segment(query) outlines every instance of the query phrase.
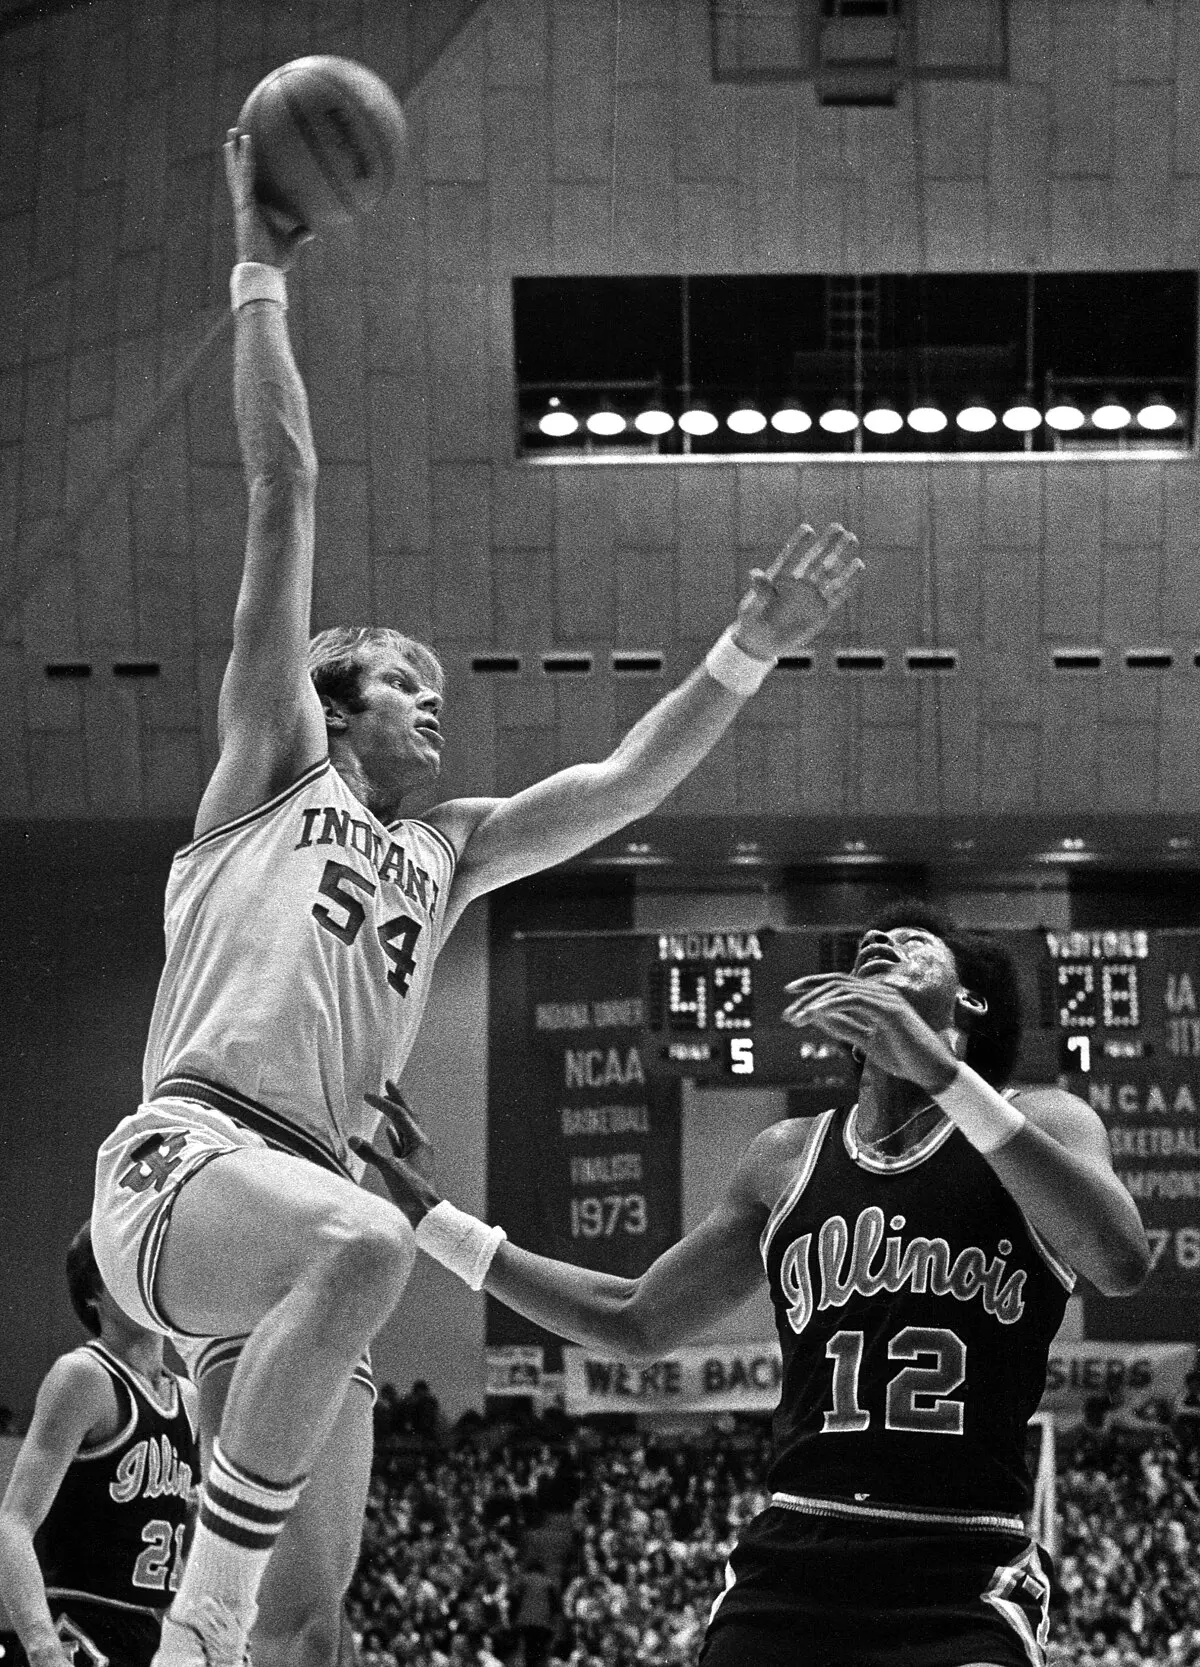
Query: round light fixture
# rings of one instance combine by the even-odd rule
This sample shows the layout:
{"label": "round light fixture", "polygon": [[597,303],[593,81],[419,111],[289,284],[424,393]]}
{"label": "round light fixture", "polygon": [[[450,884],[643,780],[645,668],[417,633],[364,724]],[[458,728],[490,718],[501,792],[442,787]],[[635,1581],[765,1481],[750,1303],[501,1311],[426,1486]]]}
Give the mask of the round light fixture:
{"label": "round light fixture", "polygon": [[559,406],[558,401],[552,401],[550,410],[543,414],[538,423],[539,430],[548,437],[557,438],[564,438],[574,433],[579,427],[578,418]]}
{"label": "round light fixture", "polygon": [[1040,411],[1035,407],[1026,401],[1017,401],[1003,412],[1001,419],[1004,426],[1012,432],[1021,433],[1031,432],[1040,426],[1043,419]]}
{"label": "round light fixture", "polygon": [[712,434],[718,426],[718,420],[706,404],[694,402],[679,416],[679,426],[686,434],[703,437]]}
{"label": "round light fixture", "polygon": [[863,426],[872,433],[882,436],[894,434],[903,427],[903,419],[893,404],[887,400],[876,400],[863,417]]}
{"label": "round light fixture", "polygon": [[1046,423],[1055,430],[1062,432],[1072,432],[1083,426],[1085,420],[1084,413],[1073,403],[1063,401],[1048,408],[1045,415]]}
{"label": "round light fixture", "polygon": [[986,433],[996,426],[997,420],[996,413],[981,400],[973,400],[958,411],[955,419],[958,427],[969,433]]}
{"label": "round light fixture", "polygon": [[609,407],[601,407],[586,418],[586,427],[592,434],[602,437],[611,437],[622,433],[626,427],[626,420],[624,416]]}
{"label": "round light fixture", "polygon": [[845,400],[830,401],[829,407],[818,418],[819,426],[826,432],[837,435],[848,433],[857,428],[859,420],[857,415]]}
{"label": "round light fixture", "polygon": [[929,404],[918,404],[908,414],[907,421],[910,427],[921,434],[937,434],[947,427],[948,419],[944,411],[937,407]]}
{"label": "round light fixture", "polygon": [[734,432],[743,435],[752,435],[761,432],[767,425],[767,418],[759,408],[751,401],[743,401],[727,416],[727,425]]}
{"label": "round light fixture", "polygon": [[652,436],[662,435],[670,431],[675,426],[674,417],[660,406],[652,406],[638,413],[634,419],[634,426],[641,433]]}
{"label": "round light fixture", "polygon": [[1137,421],[1140,427],[1154,431],[1162,430],[1173,426],[1178,418],[1174,408],[1161,399],[1153,398],[1137,412]]}
{"label": "round light fixture", "polygon": [[1118,430],[1127,426],[1132,420],[1131,412],[1127,407],[1113,396],[1108,396],[1092,413],[1092,422],[1099,429],[1107,431]]}
{"label": "round light fixture", "polygon": [[777,407],[770,419],[771,426],[778,432],[784,434],[798,434],[806,432],[812,425],[812,420],[808,413],[795,401],[784,401]]}

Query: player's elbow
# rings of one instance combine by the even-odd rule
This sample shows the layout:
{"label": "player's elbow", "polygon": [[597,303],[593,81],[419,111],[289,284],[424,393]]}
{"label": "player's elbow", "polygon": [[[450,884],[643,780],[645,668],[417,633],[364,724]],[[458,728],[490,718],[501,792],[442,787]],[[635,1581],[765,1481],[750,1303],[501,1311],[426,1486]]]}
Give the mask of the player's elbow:
{"label": "player's elbow", "polygon": [[312,448],[297,441],[283,447],[273,458],[260,460],[247,475],[251,509],[263,517],[288,513],[297,503],[308,503],[315,497],[318,475],[317,458]]}
{"label": "player's elbow", "polygon": [[634,1280],[629,1298],[618,1316],[619,1345],[624,1356],[633,1363],[645,1365],[661,1359],[679,1345],[681,1338],[678,1322],[672,1324],[672,1316],[656,1304],[650,1302]]}
{"label": "player's elbow", "polygon": [[1092,1281],[1103,1295],[1117,1297],[1133,1295],[1143,1286],[1151,1270],[1151,1252],[1146,1236],[1139,1223],[1136,1231],[1116,1236],[1105,1245],[1101,1268],[1091,1275]]}

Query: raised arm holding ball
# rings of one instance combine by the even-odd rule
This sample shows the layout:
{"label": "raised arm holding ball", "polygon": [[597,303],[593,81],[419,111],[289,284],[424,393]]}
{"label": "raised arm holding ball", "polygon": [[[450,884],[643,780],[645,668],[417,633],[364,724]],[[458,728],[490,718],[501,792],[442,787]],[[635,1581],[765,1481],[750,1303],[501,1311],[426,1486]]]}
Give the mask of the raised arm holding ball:
{"label": "raised arm holding ball", "polygon": [[370,1139],[415,1037],[439,947],[469,901],[496,887],[563,861],[657,806],[707,753],[779,657],[814,638],[853,589],[861,568],[850,533],[800,528],[768,571],[755,574],[735,620],[699,668],[641,719],[607,758],[560,772],[510,798],[457,799],[414,820],[401,807],[439,773],[443,674],[434,652],[390,627],[340,626],[310,639],[316,463],[305,392],[288,339],[285,269],[306,233],[258,206],[249,138],[232,133],[225,159],[236,221],[234,402],[250,500],[244,567],[219,709],[220,757],[199,805],[193,841],[176,854],[168,886],[166,961],[145,1050],[143,1103],[100,1150],[92,1232],[106,1284],[137,1323],[173,1337],[200,1385],[207,1474],[194,1545],[165,1625],[157,1667],[235,1667],[244,1660],[252,1627],[255,1667],[326,1667],[336,1656],[342,1599],[357,1559],[371,1458],[371,1381],[366,1349],[403,1292],[415,1255],[412,1230],[399,1210],[356,1185],[363,1169],[352,1142]]}

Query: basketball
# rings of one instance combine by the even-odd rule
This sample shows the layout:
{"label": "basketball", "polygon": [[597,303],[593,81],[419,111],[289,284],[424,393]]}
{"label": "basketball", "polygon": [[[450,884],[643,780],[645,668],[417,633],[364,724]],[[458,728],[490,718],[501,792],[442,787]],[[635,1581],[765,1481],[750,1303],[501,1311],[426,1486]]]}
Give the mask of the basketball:
{"label": "basketball", "polygon": [[312,230],[347,221],[379,206],[393,185],[403,147],[406,123],[399,103],[385,81],[359,63],[335,56],[315,55],[298,58],[270,72],[252,91],[239,113],[239,126],[251,136],[255,159],[256,195],[263,204],[293,217]]}

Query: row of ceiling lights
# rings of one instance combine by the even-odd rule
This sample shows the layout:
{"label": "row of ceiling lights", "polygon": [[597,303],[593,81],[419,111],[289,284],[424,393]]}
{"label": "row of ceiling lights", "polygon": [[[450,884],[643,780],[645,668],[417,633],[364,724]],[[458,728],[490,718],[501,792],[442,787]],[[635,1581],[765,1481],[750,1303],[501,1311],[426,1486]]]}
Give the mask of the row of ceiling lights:
{"label": "row of ceiling lights", "polygon": [[[1030,861],[1049,864],[1085,863],[1103,859],[1107,854],[1102,847],[1091,846],[1082,836],[1063,836],[1048,847],[1025,853]],[[880,864],[899,859],[859,838],[845,838],[840,850],[812,855],[809,860],[815,864]],[[607,864],[665,866],[675,860],[646,841],[627,841],[618,852],[597,852],[590,860],[600,866]],[[727,860],[735,866],[764,866],[773,861],[787,860],[787,854],[776,851],[769,854],[757,840],[739,840]],[[1162,849],[1171,856],[1180,857],[1195,852],[1196,840],[1188,835],[1172,835],[1165,840]],[[959,836],[948,843],[954,853],[964,855],[976,851],[977,839]]]}
{"label": "row of ceiling lights", "polygon": [[[894,434],[906,425],[920,434],[935,435],[949,427],[950,415],[937,404],[918,403],[904,415],[888,400],[878,400],[860,417],[845,400],[832,400],[817,418],[817,426],[833,436],[850,433],[860,425],[880,437]],[[980,400],[966,404],[954,417],[955,424],[966,433],[986,433],[999,423],[1018,435],[1036,430],[1042,423],[1059,432],[1073,432],[1089,422],[1089,414],[1071,400],[1062,400],[1044,411],[1025,401],[1018,401],[999,413]],[[760,433],[769,426],[782,435],[799,435],[813,428],[813,418],[798,402],[783,401],[769,416],[753,401],[742,402],[726,416],[726,426],[735,433],[750,436]],[[1179,413],[1163,399],[1154,398],[1134,412],[1114,396],[1090,411],[1091,424],[1102,431],[1117,432],[1133,424],[1152,433],[1174,426]],[[667,434],[677,425],[686,434],[698,437],[712,435],[721,423],[706,401],[693,401],[677,418],[659,404],[652,404],[632,417],[632,428],[651,438]],[[568,438],[580,430],[580,419],[564,407],[560,399],[552,398],[537,427],[550,438]],[[603,404],[584,419],[583,427],[599,438],[620,436],[630,425],[629,419],[611,404]]]}

